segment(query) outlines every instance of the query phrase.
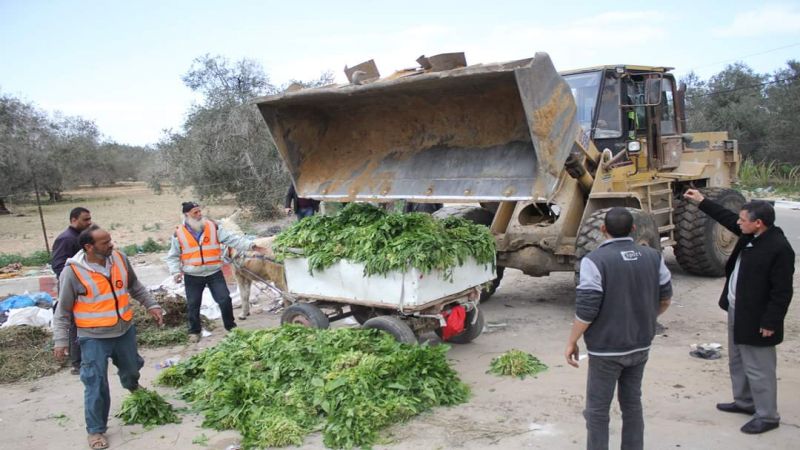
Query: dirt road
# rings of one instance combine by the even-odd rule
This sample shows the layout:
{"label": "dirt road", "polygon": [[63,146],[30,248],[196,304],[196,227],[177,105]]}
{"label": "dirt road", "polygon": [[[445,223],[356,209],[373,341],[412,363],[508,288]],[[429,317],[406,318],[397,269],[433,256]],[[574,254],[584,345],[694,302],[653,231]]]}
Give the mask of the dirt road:
{"label": "dirt road", "polygon": [[[473,397],[469,403],[453,408],[441,408],[390,429],[386,442],[376,448],[399,449],[478,449],[491,448],[578,449],[584,446],[585,433],[582,415],[586,373],[585,360],[579,369],[568,367],[561,356],[573,313],[573,283],[571,273],[532,279],[509,269],[497,295],[483,307],[489,326],[486,333],[471,344],[453,347],[449,355],[463,379],[472,387]],[[683,274],[669,251],[666,259],[674,275],[675,296],[672,308],[660,319],[666,332],[656,337],[643,384],[646,425],[646,449],[795,449],[800,435],[800,315],[796,304],[790,309],[786,329],[787,340],[779,347],[779,404],[782,417],[781,428],[759,436],[746,436],[738,430],[747,420],[746,416],[716,412],[714,403],[731,400],[726,353],[721,360],[707,361],[688,356],[691,343],[726,342],[724,313],[715,305],[723,280],[705,279]],[[0,432],[4,448],[25,449],[86,448],[82,404],[82,385],[76,377],[64,372],[37,381],[0,387]],[[222,449],[237,440],[236,432],[219,432],[200,428],[201,419],[195,415],[185,415],[183,423],[145,431],[138,427],[122,426],[117,419],[110,420],[111,449],[202,448],[191,441],[205,434],[210,449]],[[536,379],[502,379],[486,373],[491,358],[513,347],[533,353],[551,367]],[[158,372],[153,365],[171,356],[188,356],[222,338],[218,332],[196,346],[142,351],[147,361],[143,373],[143,383],[148,386]],[[240,324],[247,328],[277,326],[277,316],[258,314]],[[124,392],[111,372],[112,412],[117,410]],[[612,408],[612,448],[619,445],[620,410]],[[303,448],[322,448],[320,435],[311,435]],[[800,291],[800,277],[795,277],[795,292]]]}

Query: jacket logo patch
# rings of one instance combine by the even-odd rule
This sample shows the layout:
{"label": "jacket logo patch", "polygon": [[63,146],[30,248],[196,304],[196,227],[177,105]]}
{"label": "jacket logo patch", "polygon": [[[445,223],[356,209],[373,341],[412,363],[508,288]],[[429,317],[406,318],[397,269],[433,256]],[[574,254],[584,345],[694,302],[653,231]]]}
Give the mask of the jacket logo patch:
{"label": "jacket logo patch", "polygon": [[117,280],[115,283],[115,285],[117,289],[121,289],[123,286],[123,282],[121,280]]}
{"label": "jacket logo patch", "polygon": [[210,242],[210,239],[207,235],[205,238],[204,236],[203,242],[207,244],[208,243]]}
{"label": "jacket logo patch", "polygon": [[637,251],[622,251],[620,253],[624,261],[636,261],[641,255],[641,253]]}

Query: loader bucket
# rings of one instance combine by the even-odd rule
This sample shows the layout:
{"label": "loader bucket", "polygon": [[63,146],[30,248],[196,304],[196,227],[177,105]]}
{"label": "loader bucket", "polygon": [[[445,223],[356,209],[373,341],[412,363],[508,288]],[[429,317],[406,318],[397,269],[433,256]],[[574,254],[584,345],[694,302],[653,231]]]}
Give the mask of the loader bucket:
{"label": "loader bucket", "polygon": [[566,159],[579,133],[574,101],[568,86],[555,70],[547,53],[537,53],[535,58],[502,64],[477,65],[440,72],[417,72],[411,75],[364,84],[309,89],[261,98],[256,101],[301,196],[332,201],[384,201],[407,199],[419,202],[464,202],[524,200],[548,197],[554,190]]}

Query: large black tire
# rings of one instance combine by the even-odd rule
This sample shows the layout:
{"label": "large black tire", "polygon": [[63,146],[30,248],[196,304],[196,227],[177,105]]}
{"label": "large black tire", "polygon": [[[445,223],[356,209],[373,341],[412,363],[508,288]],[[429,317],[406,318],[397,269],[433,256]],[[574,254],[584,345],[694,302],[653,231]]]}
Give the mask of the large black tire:
{"label": "large black tire", "polygon": [[[467,312],[465,320],[464,329],[461,333],[450,338],[447,342],[458,344],[466,344],[471,342],[481,334],[484,328],[484,318],[481,309],[477,308],[473,308],[472,310]],[[437,335],[441,338],[442,336],[441,327],[435,330]]]}
{"label": "large black tire", "polygon": [[407,323],[398,317],[394,316],[379,316],[368,319],[362,326],[363,329],[377,329],[388,333],[395,338],[398,342],[408,344],[418,344],[418,339]]}
{"label": "large black tire", "polygon": [[[463,218],[474,223],[490,227],[494,218],[494,212],[487,208],[463,205],[457,206],[448,206],[440,209],[432,214],[433,217],[440,219],[454,216]],[[492,282],[487,290],[481,290],[480,302],[485,302],[489,300],[495,292],[501,282],[505,268],[501,266],[496,267],[497,277]]]}
{"label": "large black tire", "polygon": [[328,317],[322,310],[315,305],[308,303],[295,303],[284,310],[281,319],[281,324],[298,324],[312,328],[325,329],[329,328],[330,324]]}
{"label": "large black tire", "polygon": [[[725,265],[738,239],[736,235],[730,232],[700,210],[697,206],[681,198],[677,204],[674,219],[676,227],[674,251],[677,261],[684,270],[695,275],[714,277],[720,277],[725,275]],[[738,214],[746,200],[739,192],[732,189],[722,188],[705,188],[700,190],[705,197],[718,203]]]}
{"label": "large black tire", "polygon": [[376,317],[387,314],[385,310],[377,309],[368,306],[358,305],[350,305],[350,310],[354,319],[362,326],[367,320]]}
{"label": "large black tire", "polygon": [[[587,254],[594,250],[604,241],[609,238],[602,232],[601,227],[604,223],[605,216],[610,208],[594,211],[585,221],[581,226],[576,242],[576,253],[575,280],[577,285],[579,278],[580,261]],[[633,216],[635,228],[631,236],[637,244],[647,246],[661,252],[660,238],[657,226],[652,215],[642,210],[633,208],[626,208]]]}

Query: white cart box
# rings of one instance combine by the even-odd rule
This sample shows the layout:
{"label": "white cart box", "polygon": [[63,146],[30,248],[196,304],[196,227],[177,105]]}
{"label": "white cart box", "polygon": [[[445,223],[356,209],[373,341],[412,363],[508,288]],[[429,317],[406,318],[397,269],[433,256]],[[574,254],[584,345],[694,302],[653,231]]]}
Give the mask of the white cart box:
{"label": "white cart box", "polygon": [[309,273],[308,260],[304,258],[286,258],[284,262],[287,287],[290,293],[297,296],[341,302],[385,307],[395,309],[413,309],[441,298],[456,294],[494,279],[496,276],[491,263],[479,264],[471,257],[463,265],[452,269],[452,280],[445,279],[443,271],[435,270],[430,273],[423,273],[415,267],[406,272],[393,271],[383,275],[364,276],[364,264],[341,260],[324,270]]}

